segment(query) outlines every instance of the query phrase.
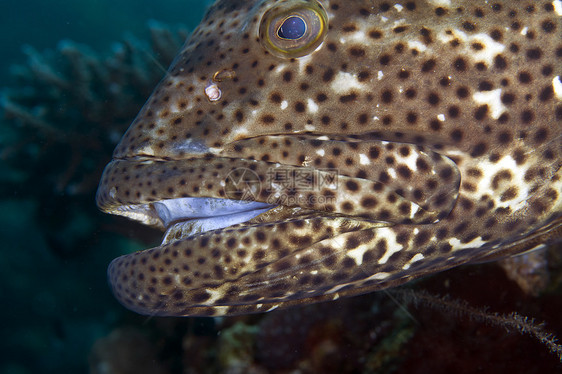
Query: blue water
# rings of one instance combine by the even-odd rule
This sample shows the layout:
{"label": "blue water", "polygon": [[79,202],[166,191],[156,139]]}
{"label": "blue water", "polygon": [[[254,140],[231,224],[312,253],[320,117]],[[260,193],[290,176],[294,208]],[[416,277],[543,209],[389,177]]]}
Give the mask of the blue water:
{"label": "blue water", "polygon": [[22,45],[29,44],[40,50],[55,47],[59,40],[68,39],[87,44],[100,50],[107,47],[111,41],[118,40],[127,32],[132,32],[139,36],[146,35],[146,22],[151,19],[172,23],[180,23],[190,26],[197,25],[209,0],[165,0],[161,1],[145,0],[30,0],[26,1],[12,0],[1,0],[0,5],[0,45],[2,49],[2,59],[0,59],[0,83],[8,79],[8,69],[12,63],[21,61],[24,57],[21,51]]}

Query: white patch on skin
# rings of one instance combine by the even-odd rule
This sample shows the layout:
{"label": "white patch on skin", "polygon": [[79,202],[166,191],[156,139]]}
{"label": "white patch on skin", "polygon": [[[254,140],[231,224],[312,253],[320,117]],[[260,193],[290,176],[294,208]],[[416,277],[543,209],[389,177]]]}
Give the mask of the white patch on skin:
{"label": "white patch on skin", "polygon": [[526,35],[528,31],[528,27],[524,27],[521,31],[520,34],[524,36]]}
{"label": "white patch on skin", "polygon": [[[208,305],[211,305],[215,303],[216,301],[217,300],[224,296],[222,291],[220,290],[206,289],[206,292],[212,296],[207,300],[210,304]],[[179,284],[180,284],[180,282],[176,282]]]}
{"label": "white patch on skin", "polygon": [[352,250],[347,251],[346,255],[354,260],[359,267],[362,263],[362,259],[364,254],[371,246],[367,244],[366,245],[362,245]]}
{"label": "white patch on skin", "polygon": [[405,248],[400,244],[396,242],[396,233],[389,228],[382,227],[377,230],[377,237],[381,238],[385,238],[387,243],[387,249],[385,253],[378,262],[378,264],[384,264],[387,262],[391,255]]}
{"label": "white patch on skin", "polygon": [[466,243],[462,243],[459,239],[455,238],[451,238],[448,242],[452,246],[453,250],[453,251],[468,248],[478,248],[482,246],[488,242],[483,241],[480,236],[471,241],[471,242]]}
{"label": "white patch on skin", "polygon": [[404,25],[408,25],[408,21],[407,23],[406,19],[397,19],[399,20],[395,20],[392,26],[392,28]]}
{"label": "white patch on skin", "polygon": [[313,131],[317,128],[315,126],[307,124],[306,126],[305,124],[305,130],[308,131]]}
{"label": "white patch on skin", "polygon": [[442,122],[444,122],[446,118],[444,114],[439,114],[437,117],[438,120]]}
{"label": "white patch on skin", "polygon": [[562,83],[560,77],[561,76],[556,76],[553,80],[552,85],[553,83],[553,89],[555,94],[558,99],[562,101]]}
{"label": "white patch on skin", "polygon": [[553,6],[555,11],[558,16],[562,16],[562,1],[560,0],[554,0],[552,3]]}
{"label": "white patch on skin", "polygon": [[281,102],[280,108],[283,110],[285,110],[288,106],[288,102],[285,100]]}
{"label": "white patch on skin", "polygon": [[275,69],[275,73],[280,74],[284,70],[286,66],[285,64],[282,64],[280,65]]}
{"label": "white patch on skin", "polygon": [[246,138],[248,134],[246,127],[237,127],[233,132],[232,134],[234,138]]}
{"label": "white patch on skin", "polygon": [[316,151],[316,155],[317,154],[322,157],[325,155],[325,151],[324,149],[320,149]]}
{"label": "white patch on skin", "polygon": [[377,75],[377,79],[380,80],[384,77],[384,73],[382,71],[378,71]]}
{"label": "white patch on skin", "polygon": [[332,90],[338,93],[342,93],[347,92],[353,89],[362,89],[365,87],[360,83],[359,83],[356,76],[350,73],[346,72],[339,72],[333,81],[330,86]]}
{"label": "white patch on skin", "polygon": [[394,7],[398,12],[401,12],[403,10],[403,6],[399,4],[395,4]]}
{"label": "white patch on skin", "polygon": [[[150,156],[154,156],[155,154],[154,149],[152,146],[148,145],[143,147],[142,148],[138,150],[144,155]],[[176,146],[174,147],[176,150],[181,148],[181,146]]]}
{"label": "white patch on skin", "polygon": [[448,7],[451,5],[451,1],[449,0],[428,0],[429,4],[436,6],[443,6]]}
{"label": "white patch on skin", "polygon": [[405,264],[402,268],[404,270],[405,270],[409,269],[411,265],[415,262],[422,260],[424,258],[423,254],[419,253],[416,254],[416,255],[412,257],[412,259]]}
{"label": "white patch on skin", "polygon": [[388,174],[394,179],[398,178],[397,177],[397,174],[395,169],[394,168],[390,168],[388,169],[387,170]]}
{"label": "white patch on skin", "polygon": [[[493,64],[495,56],[501,53],[505,50],[505,45],[497,42],[488,35],[483,33],[474,34],[469,36],[469,35],[462,31],[457,29],[452,29],[452,35],[448,34],[444,31],[440,32],[437,39],[444,43],[448,43],[454,39],[458,39],[463,42],[462,48],[465,55],[475,61],[484,61],[489,65]],[[482,50],[476,51],[471,48],[471,44],[478,43],[482,44],[484,48]]]}
{"label": "white patch on skin", "polygon": [[367,154],[360,154],[359,156],[360,160],[360,164],[363,165],[369,165],[371,163],[370,159],[365,155]]}
{"label": "white patch on skin", "polygon": [[353,39],[357,41],[363,41],[367,40],[365,33],[362,31],[358,31],[354,33],[350,36],[350,39]]}
{"label": "white patch on skin", "polygon": [[[524,177],[526,169],[518,166],[512,156],[508,155],[501,158],[498,162],[494,163],[487,160],[479,160],[478,167],[483,174],[474,192],[467,191],[463,191],[463,194],[476,197],[480,197],[487,194],[493,201],[496,208],[510,207],[514,211],[523,207],[527,201],[529,194],[529,186]],[[499,191],[495,191],[492,187],[492,182],[494,175],[503,170],[509,170],[512,175],[512,179],[506,184],[518,187],[518,194],[516,198],[506,201],[501,202],[501,194],[505,190],[501,187]]]}
{"label": "white patch on skin", "polygon": [[[417,171],[417,167],[416,162],[419,156],[419,153],[411,151],[408,156],[404,157],[400,156],[399,160],[404,163],[413,171]],[[400,155],[399,152],[398,155]]]}
{"label": "white patch on skin", "polygon": [[424,52],[426,49],[427,51],[427,46],[422,43],[419,41],[409,41],[408,43],[408,47],[411,49],[415,49],[421,52]]}
{"label": "white patch on skin", "polygon": [[469,43],[479,42],[484,45],[484,49],[467,54],[473,57],[474,60],[483,60],[491,65],[495,56],[501,53],[505,50],[505,45],[497,42],[488,35],[481,33],[473,36],[468,39]]}
{"label": "white patch on skin", "polygon": [[390,275],[390,273],[384,272],[378,272],[380,273],[375,273],[375,274],[365,279],[365,281],[372,280],[380,280],[388,278]]}
{"label": "white patch on skin", "polygon": [[304,73],[305,70],[311,59],[312,54],[310,54],[308,55],[297,59],[299,63],[299,69],[300,73]]}
{"label": "white patch on skin", "polygon": [[503,104],[501,100],[501,95],[502,89],[498,89],[490,91],[477,92],[473,94],[473,100],[480,105],[487,104],[490,110],[490,114],[492,118],[497,119],[505,112],[507,108]]}
{"label": "white patch on skin", "polygon": [[317,113],[319,107],[318,106],[313,100],[309,98],[307,102],[308,110],[309,112],[313,114]]}
{"label": "white patch on skin", "polygon": [[410,214],[410,219],[413,219],[420,208],[417,204],[412,204],[412,206]]}

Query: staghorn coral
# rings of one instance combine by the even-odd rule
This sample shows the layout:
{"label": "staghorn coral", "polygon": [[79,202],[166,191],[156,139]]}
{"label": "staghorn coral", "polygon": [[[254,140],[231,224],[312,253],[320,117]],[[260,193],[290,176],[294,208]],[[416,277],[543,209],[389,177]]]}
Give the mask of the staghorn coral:
{"label": "staghorn coral", "polygon": [[[14,66],[12,70],[16,85],[2,89],[0,97],[0,106],[4,115],[2,127],[11,126],[17,129],[15,136],[18,140],[1,144],[1,157],[15,168],[25,168],[28,172],[28,178],[52,192],[65,193],[70,195],[91,194],[106,161],[124,131],[158,81],[164,74],[164,67],[170,63],[188,34],[183,27],[171,28],[152,20],[149,25],[152,42],[146,43],[129,35],[124,41],[114,44],[110,54],[98,54],[88,47],[68,40],[61,41],[56,49],[41,53],[30,46],[25,46],[23,50],[27,57],[27,64]],[[49,176],[46,181],[36,175],[45,176],[46,172]]]}
{"label": "staghorn coral", "polygon": [[[30,46],[23,47],[28,63],[12,67],[14,85],[0,89],[0,155],[2,176],[1,191],[3,195],[35,200],[38,204],[35,220],[43,232],[52,251],[59,257],[68,258],[84,251],[84,242],[88,246],[96,245],[91,236],[103,223],[92,201],[100,175],[120,137],[158,81],[165,73],[165,68],[172,60],[188,33],[182,26],[170,27],[152,20],[148,25],[151,41],[143,41],[131,36],[114,44],[109,53],[97,53],[87,46],[68,41],[61,41],[55,50],[40,52]],[[117,223],[110,231],[124,231]]]}

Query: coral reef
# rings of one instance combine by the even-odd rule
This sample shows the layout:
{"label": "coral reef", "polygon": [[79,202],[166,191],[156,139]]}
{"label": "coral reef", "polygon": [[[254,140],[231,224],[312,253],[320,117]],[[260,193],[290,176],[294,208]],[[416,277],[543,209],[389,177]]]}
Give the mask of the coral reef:
{"label": "coral reef", "polygon": [[501,265],[509,278],[517,283],[524,292],[537,297],[547,286],[549,282],[548,261],[548,252],[545,245],[544,248],[535,249],[529,253],[525,253],[521,255],[507,258],[499,261],[500,267]]}
{"label": "coral reef", "polygon": [[[169,373],[157,360],[155,347],[145,335],[137,329],[130,327],[116,329],[108,336],[97,341],[93,347],[90,357],[90,374],[164,374]],[[134,370],[130,363],[135,363]]]}
{"label": "coral reef", "polygon": [[25,47],[28,63],[13,67],[15,85],[0,90],[0,113],[4,115],[0,127],[0,158],[3,162],[1,190],[4,196],[16,196],[20,199],[30,197],[39,203],[37,221],[41,223],[52,249],[61,257],[73,256],[79,242],[85,242],[88,237],[103,220],[98,218],[98,213],[93,203],[95,191],[103,168],[109,160],[116,144],[162,75],[188,34],[183,27],[170,28],[153,20],[149,25],[151,39],[150,43],[139,40],[132,36],[114,45],[110,53],[100,54],[83,45],[68,41],[61,41],[56,49],[40,53],[30,46]]}
{"label": "coral reef", "polygon": [[[26,169],[35,183],[41,180],[34,175],[48,176],[53,179],[43,182],[50,185],[49,192],[62,193],[70,195],[89,194],[97,186],[99,174],[121,136],[169,65],[188,33],[182,28],[171,29],[154,21],[149,26],[152,39],[149,44],[132,37],[114,45],[110,55],[97,54],[87,46],[67,40],[60,42],[56,50],[40,53],[30,46],[23,47],[28,60],[26,65],[13,66],[15,85],[1,91],[0,106],[6,119],[16,130],[15,136],[19,141],[4,140],[1,145],[3,159],[8,161],[16,168]],[[60,160],[54,166],[53,159]]]}

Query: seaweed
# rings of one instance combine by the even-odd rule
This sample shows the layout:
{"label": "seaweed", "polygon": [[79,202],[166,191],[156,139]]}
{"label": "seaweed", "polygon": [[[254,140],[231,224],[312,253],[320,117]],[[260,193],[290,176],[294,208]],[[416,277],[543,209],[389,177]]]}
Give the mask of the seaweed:
{"label": "seaweed", "polygon": [[488,324],[493,326],[502,327],[509,331],[516,331],[522,334],[526,334],[534,338],[544,345],[562,361],[562,345],[558,344],[558,339],[551,333],[545,330],[545,322],[537,323],[534,318],[530,318],[515,312],[504,314],[489,311],[486,307],[482,308],[474,307],[464,300],[454,299],[448,295],[442,296],[432,294],[423,290],[414,291],[414,290],[401,288],[389,291],[392,294],[398,296],[399,299],[405,303],[410,303],[417,307],[428,307],[443,313],[451,314],[458,318],[468,317],[472,320]]}

